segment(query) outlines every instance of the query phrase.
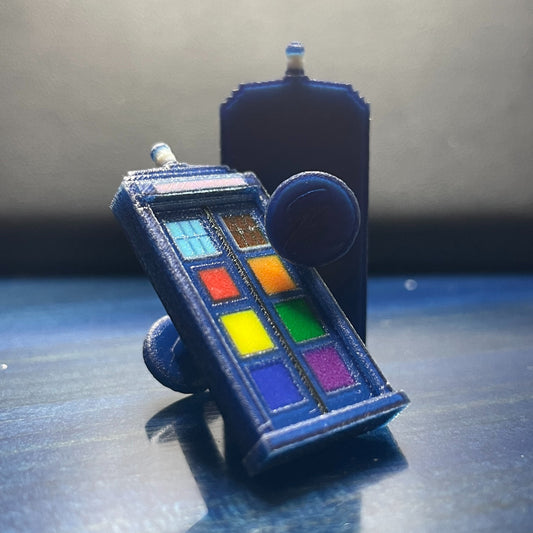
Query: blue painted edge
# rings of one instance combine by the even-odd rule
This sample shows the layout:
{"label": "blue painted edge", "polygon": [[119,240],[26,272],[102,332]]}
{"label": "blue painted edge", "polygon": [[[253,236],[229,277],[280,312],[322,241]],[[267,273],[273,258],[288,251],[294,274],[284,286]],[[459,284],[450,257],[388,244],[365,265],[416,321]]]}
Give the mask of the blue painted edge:
{"label": "blue painted edge", "polygon": [[344,433],[352,432],[358,434],[366,432],[385,425],[408,405],[409,399],[403,391],[382,394],[378,397],[361,402],[347,408],[332,412],[279,430],[275,430],[264,434],[243,460],[243,464],[250,475],[254,475],[281,462],[286,461],[288,456],[298,453],[302,447],[309,448],[316,444],[320,445]]}

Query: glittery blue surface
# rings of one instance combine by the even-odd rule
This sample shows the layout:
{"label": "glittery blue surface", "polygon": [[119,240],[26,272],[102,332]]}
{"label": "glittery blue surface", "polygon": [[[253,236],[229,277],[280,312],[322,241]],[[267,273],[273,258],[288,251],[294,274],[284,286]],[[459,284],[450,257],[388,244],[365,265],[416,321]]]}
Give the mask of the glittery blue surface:
{"label": "glittery blue surface", "polygon": [[387,377],[410,392],[411,406],[386,429],[341,441],[250,481],[233,459],[231,440],[208,393],[190,397],[162,388],[145,369],[141,354],[142,339],[152,322],[164,312],[152,288],[142,279],[53,279],[0,281],[0,532],[131,531],[153,532],[164,531],[401,531],[418,532],[527,531],[532,524],[533,444],[533,276],[495,276],[487,277],[430,277],[370,279],[368,347]]}

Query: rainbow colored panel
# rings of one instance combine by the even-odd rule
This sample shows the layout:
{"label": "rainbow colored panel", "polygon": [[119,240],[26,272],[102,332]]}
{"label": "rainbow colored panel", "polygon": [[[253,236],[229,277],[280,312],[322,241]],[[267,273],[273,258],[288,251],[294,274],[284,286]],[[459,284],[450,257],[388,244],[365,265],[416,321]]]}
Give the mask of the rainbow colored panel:
{"label": "rainbow colored panel", "polygon": [[255,311],[251,309],[222,315],[220,319],[228,335],[236,347],[240,356],[246,357],[258,353],[273,349],[275,346],[270,336],[264,327]]}
{"label": "rainbow colored panel", "polygon": [[304,353],[304,358],[322,387],[326,392],[330,392],[354,385],[354,381],[348,369],[334,346],[330,345],[308,351]]}
{"label": "rainbow colored panel", "polygon": [[188,220],[166,222],[166,227],[173,241],[184,258],[185,259],[192,259],[214,255],[219,253],[213,241],[199,219],[190,219]]}
{"label": "rainbow colored panel", "polygon": [[219,267],[215,268],[207,268],[199,271],[199,276],[210,295],[214,301],[220,301],[232,299],[240,296],[240,293],[233,280],[225,267]]}
{"label": "rainbow colored panel", "polygon": [[325,332],[322,326],[304,298],[299,298],[280,302],[274,306],[281,320],[289,332],[294,341],[298,342],[302,342],[323,336]]}
{"label": "rainbow colored panel", "polygon": [[296,285],[284,266],[278,255],[270,255],[268,256],[256,257],[248,260],[248,263],[263,289],[269,295],[273,295],[279,293],[296,289]]}
{"label": "rainbow colored panel", "polygon": [[228,215],[223,217],[224,222],[238,246],[239,248],[244,249],[260,246],[268,245],[268,242],[262,230],[258,225],[254,217],[248,214],[241,214],[237,215]]}
{"label": "rainbow colored panel", "polygon": [[296,403],[302,400],[302,396],[295,384],[287,368],[282,363],[275,363],[251,371],[253,379],[270,409],[273,410]]}

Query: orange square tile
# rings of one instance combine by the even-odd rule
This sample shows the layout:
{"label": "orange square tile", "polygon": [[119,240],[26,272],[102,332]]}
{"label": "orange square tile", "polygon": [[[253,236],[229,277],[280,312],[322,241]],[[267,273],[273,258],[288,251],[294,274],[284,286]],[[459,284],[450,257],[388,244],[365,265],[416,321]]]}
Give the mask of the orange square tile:
{"label": "orange square tile", "polygon": [[276,255],[265,256],[253,258],[248,260],[249,265],[265,292],[269,295],[275,294],[295,289],[296,285],[285,268],[280,258]]}

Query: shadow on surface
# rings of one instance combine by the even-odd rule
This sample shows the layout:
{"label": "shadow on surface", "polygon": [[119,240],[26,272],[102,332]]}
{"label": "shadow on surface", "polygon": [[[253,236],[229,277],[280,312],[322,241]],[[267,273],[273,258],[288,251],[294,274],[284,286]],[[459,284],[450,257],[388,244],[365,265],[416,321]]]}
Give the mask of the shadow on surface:
{"label": "shadow on surface", "polygon": [[247,476],[231,443],[231,439],[224,431],[221,417],[208,392],[182,399],[157,413],[144,426],[148,437],[152,442],[165,443],[178,441],[208,509],[207,515],[193,526],[190,531],[222,531],[240,529],[244,531],[273,531],[299,529],[305,519],[306,529],[317,531],[345,530],[356,531],[360,528],[361,489],[407,467],[407,463],[388,429],[380,429],[356,438],[348,436],[333,443],[323,450],[311,453],[252,478]]}

